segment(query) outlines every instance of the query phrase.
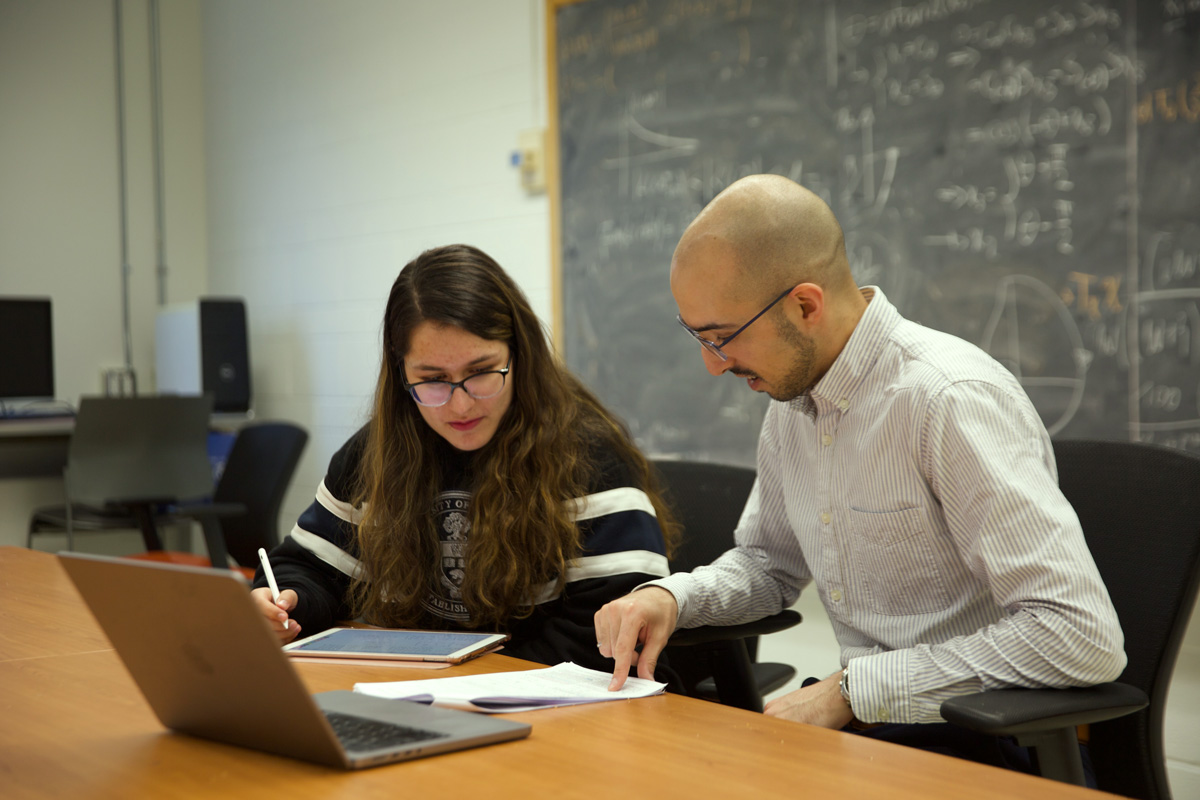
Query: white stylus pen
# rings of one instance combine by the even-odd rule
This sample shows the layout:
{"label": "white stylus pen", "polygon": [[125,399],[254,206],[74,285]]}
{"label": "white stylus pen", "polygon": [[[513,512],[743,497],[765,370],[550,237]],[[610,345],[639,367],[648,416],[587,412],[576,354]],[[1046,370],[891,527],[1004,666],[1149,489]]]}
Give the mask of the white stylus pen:
{"label": "white stylus pen", "polygon": [[[273,597],[273,601],[277,604],[280,597],[280,592],[265,549],[260,547],[258,550],[258,554]],[[284,620],[284,628],[288,630],[289,624],[289,620]]]}

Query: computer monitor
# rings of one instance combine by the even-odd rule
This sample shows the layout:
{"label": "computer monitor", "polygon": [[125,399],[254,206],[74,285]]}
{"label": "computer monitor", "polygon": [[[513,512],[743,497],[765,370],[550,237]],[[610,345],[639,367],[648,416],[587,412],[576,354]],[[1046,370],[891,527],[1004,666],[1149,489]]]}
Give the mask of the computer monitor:
{"label": "computer monitor", "polygon": [[49,400],[55,397],[51,302],[50,298],[24,297],[0,297],[0,403],[22,400]]}

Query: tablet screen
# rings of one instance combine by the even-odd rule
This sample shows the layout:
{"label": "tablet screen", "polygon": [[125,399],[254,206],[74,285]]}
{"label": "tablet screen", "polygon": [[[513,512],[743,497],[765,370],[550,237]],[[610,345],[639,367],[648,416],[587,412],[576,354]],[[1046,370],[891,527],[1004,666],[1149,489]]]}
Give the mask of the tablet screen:
{"label": "tablet screen", "polygon": [[292,653],[321,652],[325,653],[364,654],[384,656],[444,657],[470,652],[476,646],[484,646],[494,643],[497,639],[496,634],[488,633],[360,629],[335,629],[288,646],[287,650]]}

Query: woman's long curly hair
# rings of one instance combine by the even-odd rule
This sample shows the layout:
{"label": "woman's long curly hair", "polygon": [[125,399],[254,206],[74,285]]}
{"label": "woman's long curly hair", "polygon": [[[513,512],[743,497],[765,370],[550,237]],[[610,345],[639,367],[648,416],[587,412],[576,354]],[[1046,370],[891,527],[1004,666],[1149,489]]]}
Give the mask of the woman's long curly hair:
{"label": "woman's long curly hair", "polygon": [[426,424],[403,384],[402,363],[415,328],[424,321],[454,326],[481,338],[507,343],[510,349],[512,401],[492,440],[473,454],[467,480],[473,497],[462,596],[474,626],[501,629],[509,618],[530,615],[535,599],[547,584],[563,585],[569,562],[581,555],[580,536],[570,499],[584,495],[595,477],[592,448],[605,447],[626,463],[653,504],[670,555],[679,531],[663,499],[655,475],[624,427],[552,354],[541,326],[523,293],[495,261],[473,246],[453,245],[427,250],[405,266],[391,288],[383,325],[383,356],[354,501],[362,510],[356,542],[362,569],[352,582],[349,600],[355,613],[376,624],[411,628],[429,620],[422,602],[436,590],[440,565],[440,544],[434,521],[435,498],[441,489],[436,453],[439,435]]}

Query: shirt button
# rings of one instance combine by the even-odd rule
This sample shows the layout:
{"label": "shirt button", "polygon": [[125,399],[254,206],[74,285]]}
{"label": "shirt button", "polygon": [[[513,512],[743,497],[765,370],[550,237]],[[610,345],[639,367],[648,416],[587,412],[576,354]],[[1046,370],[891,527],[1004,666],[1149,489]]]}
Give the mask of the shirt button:
{"label": "shirt button", "polygon": [[836,589],[830,592],[830,598],[835,602],[839,602],[842,598],[842,593]]}
{"label": "shirt button", "polygon": [[820,516],[821,522],[824,524],[829,524],[831,520],[831,514],[827,512],[822,512]]}
{"label": "shirt button", "polygon": [[880,707],[877,712],[877,717],[880,722],[887,722],[890,717],[888,709],[884,707]]}
{"label": "shirt button", "polygon": [[837,405],[840,410],[844,411],[848,410],[850,404],[847,398],[843,397],[837,401]]}
{"label": "shirt button", "polygon": [[830,434],[826,434],[822,436],[822,445],[828,446],[833,442],[833,438]]}

